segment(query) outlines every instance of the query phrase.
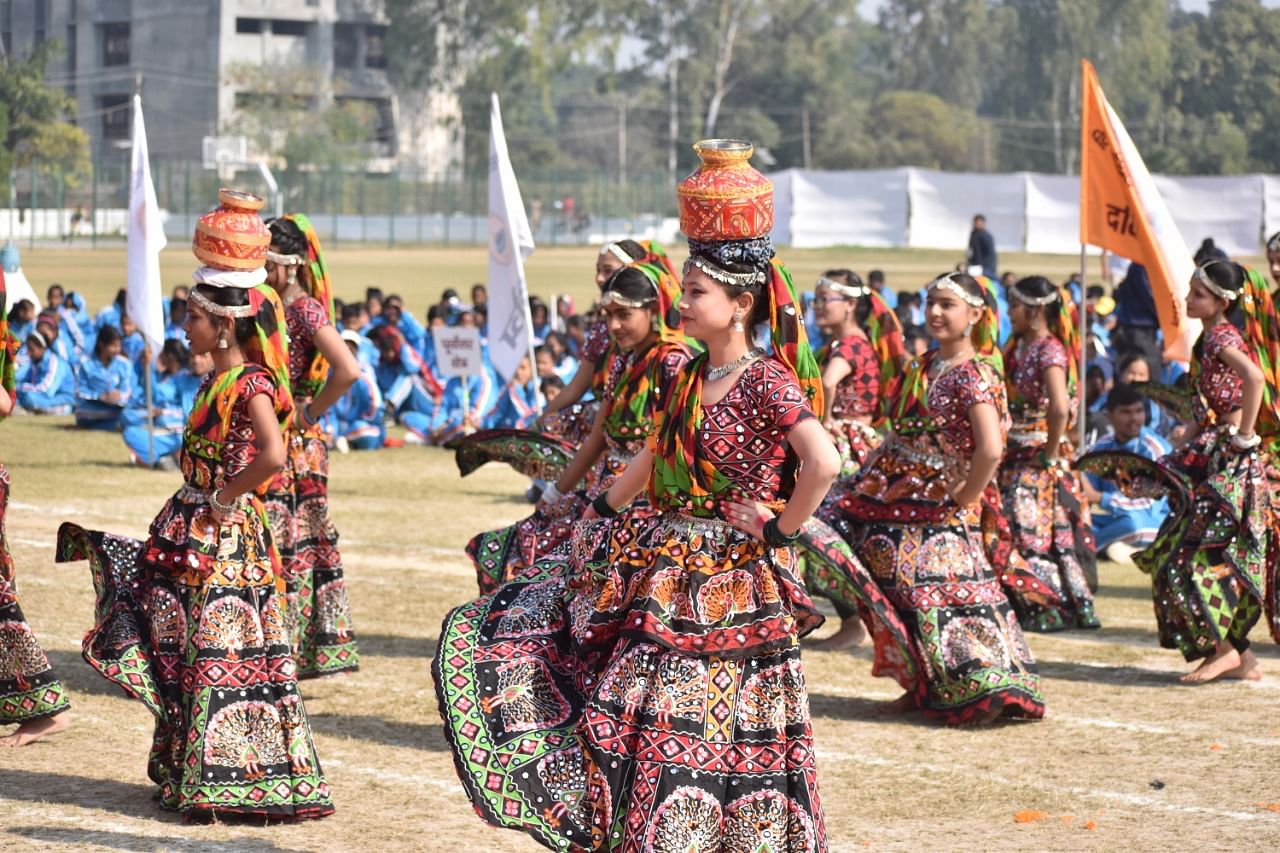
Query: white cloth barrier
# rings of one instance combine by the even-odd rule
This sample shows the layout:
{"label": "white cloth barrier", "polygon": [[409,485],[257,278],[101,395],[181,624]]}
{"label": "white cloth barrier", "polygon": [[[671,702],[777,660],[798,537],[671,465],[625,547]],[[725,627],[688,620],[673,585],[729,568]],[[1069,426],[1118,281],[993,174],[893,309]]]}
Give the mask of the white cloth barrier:
{"label": "white cloth barrier", "polygon": [[1262,178],[1264,202],[1264,239],[1280,231],[1280,177],[1265,174]]}
{"label": "white cloth barrier", "polygon": [[997,250],[1020,250],[1024,244],[1025,192],[1023,176],[1019,174],[992,174],[952,173],[912,168],[908,170],[908,184],[910,212],[907,245],[914,248],[967,249],[973,216],[979,212],[986,216],[988,229],[995,238]]}
{"label": "white cloth barrier", "polygon": [[[991,174],[953,173],[911,168],[907,169],[845,171],[786,170],[775,175],[775,242],[808,249],[844,245],[966,250],[973,214],[984,213],[999,250],[1070,254],[1079,253],[1079,177],[1033,173]],[[1156,181],[1183,236],[1192,250],[1210,235],[1228,254],[1254,256],[1260,252],[1262,237],[1280,230],[1280,177],[1263,175],[1239,176],[1156,176]]]}
{"label": "white cloth barrier", "polygon": [[908,169],[887,170],[822,172],[791,170],[788,182],[791,193],[789,198],[790,244],[798,248],[822,247],[836,245],[856,245],[874,247],[902,246],[907,240],[908,210]]}
{"label": "white cloth barrier", "polygon": [[1205,238],[1212,237],[1216,245],[1231,256],[1258,254],[1263,226],[1263,187],[1260,175],[1236,176],[1156,176],[1154,181],[1189,249],[1194,253]]}
{"label": "white cloth barrier", "polygon": [[1080,179],[1076,176],[1071,176],[1024,173],[1026,192],[1026,236],[1025,251],[1032,252],[1058,254],[1078,253],[1080,245],[1079,206]]}

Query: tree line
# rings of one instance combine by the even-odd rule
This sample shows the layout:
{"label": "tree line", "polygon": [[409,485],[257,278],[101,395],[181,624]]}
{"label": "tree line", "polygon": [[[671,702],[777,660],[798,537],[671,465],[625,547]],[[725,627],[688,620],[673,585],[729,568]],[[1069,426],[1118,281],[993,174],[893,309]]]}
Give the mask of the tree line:
{"label": "tree line", "polygon": [[454,86],[460,90],[468,167],[482,167],[487,156],[488,92],[499,92],[516,168],[651,171],[692,165],[686,141],[705,136],[743,136],[758,143],[772,167],[872,168],[908,165],[953,170],[1075,172],[1079,169],[1079,58],[1093,60],[1106,92],[1153,170],[1176,174],[1225,174],[1280,170],[1280,12],[1254,0],[1212,0],[1207,13],[1186,12],[1173,0],[884,0],[876,22],[861,19],[852,0],[387,0],[389,65],[402,86]]}

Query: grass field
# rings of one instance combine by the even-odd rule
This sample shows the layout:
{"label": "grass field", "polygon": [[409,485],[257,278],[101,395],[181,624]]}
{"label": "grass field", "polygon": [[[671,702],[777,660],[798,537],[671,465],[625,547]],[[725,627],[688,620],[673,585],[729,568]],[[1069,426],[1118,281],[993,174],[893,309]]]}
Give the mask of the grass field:
{"label": "grass field", "polygon": [[[92,618],[93,598],[87,565],[53,563],[54,533],[62,520],[139,537],[178,482],[177,475],[132,469],[119,436],[70,431],[68,420],[25,417],[0,426],[0,452],[14,479],[7,527],[26,613],[72,695],[73,728],[66,734],[22,750],[0,752],[0,850],[223,851],[468,850],[477,853],[542,849],[520,834],[489,829],[475,817],[455,777],[436,711],[428,665],[444,611],[474,595],[475,583],[461,546],[476,531],[517,520],[530,509],[518,499],[526,484],[509,470],[491,465],[462,481],[445,451],[414,447],[333,458],[331,491],[362,654],[362,671],[342,679],[304,683],[303,690],[338,812],[327,820],[293,826],[187,826],[157,808],[144,772],[151,720],[142,705],[125,699],[80,660],[79,643]],[[1098,604],[1103,630],[1030,638],[1044,676],[1049,715],[1042,722],[1001,725],[986,731],[952,731],[920,720],[880,718],[875,707],[898,693],[892,682],[869,677],[869,653],[808,652],[805,657],[829,839],[833,850],[1048,850],[1267,849],[1280,843],[1280,792],[1276,788],[1280,655],[1259,629],[1254,638],[1268,678],[1256,685],[1233,683],[1186,689],[1173,680],[1186,667],[1175,653],[1158,649],[1147,579],[1133,568],[1106,564]],[[404,293],[417,312],[445,286],[463,286],[483,277],[484,255],[476,250],[377,252],[343,250],[331,259],[340,294],[356,295],[366,284]],[[24,265],[38,289],[55,277],[100,304],[121,280],[121,252],[29,252]],[[797,276],[805,281],[829,265],[882,266],[893,282],[917,282],[950,265],[948,253],[789,252]],[[590,251],[540,251],[529,267],[534,292],[589,295]],[[1013,269],[1065,274],[1075,259],[1007,258]],[[166,281],[183,281],[191,255],[175,250],[165,258]]]}

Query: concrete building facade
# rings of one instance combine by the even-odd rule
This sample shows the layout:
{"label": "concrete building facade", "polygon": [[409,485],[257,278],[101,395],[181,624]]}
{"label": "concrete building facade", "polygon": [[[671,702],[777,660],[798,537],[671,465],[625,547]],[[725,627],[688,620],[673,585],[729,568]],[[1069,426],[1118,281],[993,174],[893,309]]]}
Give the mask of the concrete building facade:
{"label": "concrete building facade", "polygon": [[151,155],[156,160],[200,160],[204,136],[235,134],[237,107],[272,94],[254,90],[254,68],[280,79],[306,78],[309,90],[303,94],[318,106],[347,101],[363,103],[372,119],[364,145],[369,169],[384,170],[399,166],[417,168],[426,176],[440,176],[462,160],[461,112],[455,94],[447,92],[397,94],[389,79],[383,45],[387,23],[380,0],[0,0],[0,38],[8,56],[26,56],[36,44],[55,38],[63,43],[63,52],[48,65],[47,81],[65,89],[76,103],[76,121],[89,135],[95,160],[117,157],[130,135],[130,100],[136,84],[142,86]]}

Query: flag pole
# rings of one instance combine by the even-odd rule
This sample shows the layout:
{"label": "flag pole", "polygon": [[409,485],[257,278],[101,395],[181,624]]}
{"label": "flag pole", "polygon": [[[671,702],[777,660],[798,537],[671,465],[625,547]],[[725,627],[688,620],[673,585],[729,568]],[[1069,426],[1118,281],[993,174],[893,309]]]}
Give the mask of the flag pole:
{"label": "flag pole", "polygon": [[1081,326],[1081,346],[1078,389],[1079,405],[1079,443],[1077,459],[1086,452],[1088,416],[1089,409],[1085,390],[1087,386],[1088,347],[1091,330],[1087,314],[1086,244],[1081,242],[1080,255],[1080,292],[1079,315]]}
{"label": "flag pole", "polygon": [[149,344],[145,349],[146,368],[144,372],[145,400],[147,419],[148,451],[148,465],[152,467],[158,463],[155,453],[154,428],[153,391],[152,379],[153,367]]}

